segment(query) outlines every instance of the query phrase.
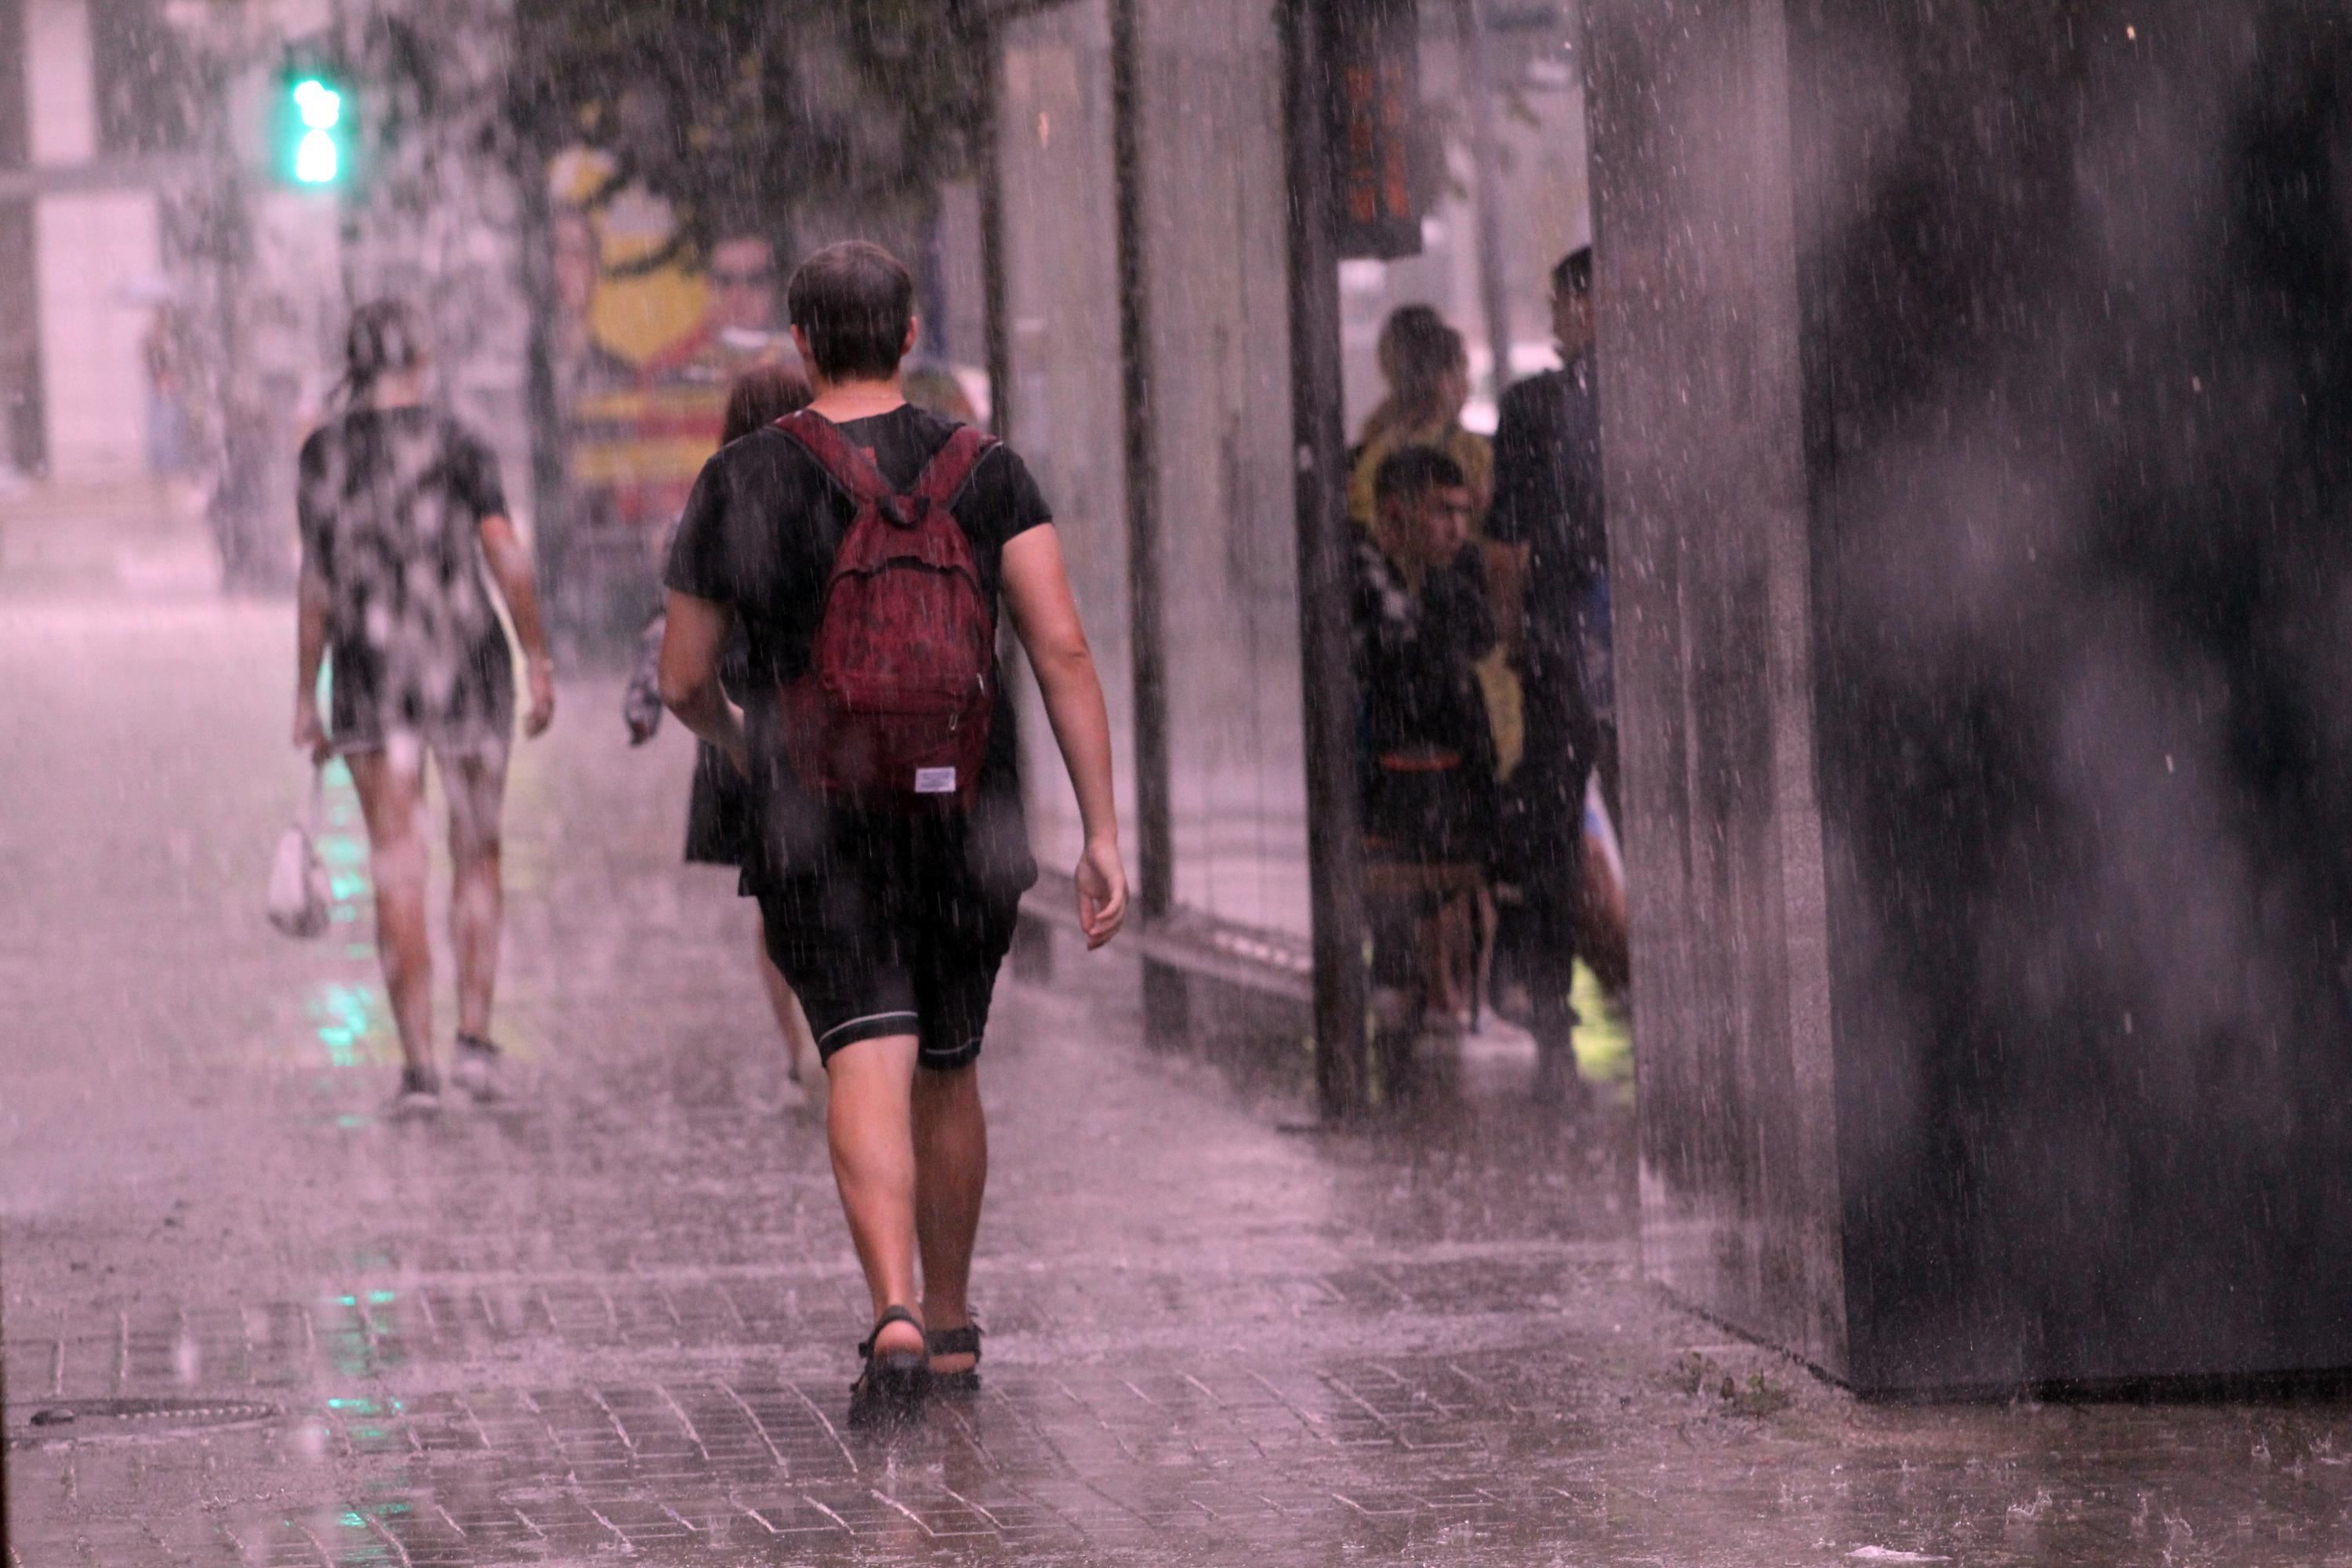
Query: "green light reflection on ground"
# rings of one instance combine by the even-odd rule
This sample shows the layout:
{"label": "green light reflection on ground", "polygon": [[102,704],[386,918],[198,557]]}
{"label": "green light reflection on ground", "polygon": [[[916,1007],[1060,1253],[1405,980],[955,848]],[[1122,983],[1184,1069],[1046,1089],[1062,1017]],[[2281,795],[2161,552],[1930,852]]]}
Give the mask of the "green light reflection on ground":
{"label": "green light reflection on ground", "polygon": [[331,1065],[339,1069],[368,1065],[370,1058],[362,1045],[377,1024],[379,1006],[375,991],[372,986],[331,984],[323,987],[309,1006],[317,1037],[327,1050]]}
{"label": "green light reflection on ground", "polygon": [[1627,1022],[1611,1005],[1594,973],[1580,962],[1576,966],[1571,1000],[1581,1019],[1574,1034],[1574,1047],[1580,1075],[1592,1082],[1630,1085],[1633,1076],[1633,1039]]}

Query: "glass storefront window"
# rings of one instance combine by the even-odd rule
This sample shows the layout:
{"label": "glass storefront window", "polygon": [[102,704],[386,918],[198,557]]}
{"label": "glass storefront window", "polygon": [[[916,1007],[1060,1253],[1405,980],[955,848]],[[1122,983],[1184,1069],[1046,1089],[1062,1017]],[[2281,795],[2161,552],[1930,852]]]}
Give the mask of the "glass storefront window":
{"label": "glass storefront window", "polygon": [[[1086,0],[1010,21],[1003,28],[998,127],[1009,366],[1006,437],[1030,465],[1055,514],[1056,527],[1102,678],[1114,736],[1121,816],[1133,850],[1134,779],[1128,534],[1122,439],[1119,326],[1108,23],[1105,0]],[[1021,723],[1031,828],[1037,856],[1049,869],[1067,872],[1082,843],[1076,808],[1033,684],[1024,680]]]}

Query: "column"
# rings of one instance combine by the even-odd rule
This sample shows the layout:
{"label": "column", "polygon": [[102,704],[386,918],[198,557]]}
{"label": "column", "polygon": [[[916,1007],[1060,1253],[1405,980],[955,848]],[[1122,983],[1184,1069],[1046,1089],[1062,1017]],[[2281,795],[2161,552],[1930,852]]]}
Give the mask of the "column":
{"label": "column", "polygon": [[2351,937],[2352,730],[2338,695],[2351,636],[2352,196],[2326,173],[2343,139],[2352,48],[2271,0],[2164,0],[2048,12],[1972,0],[1927,9],[1851,0],[1592,0],[1589,9],[1603,419],[1634,908],[1644,1264],[1694,1304],[1864,1389],[1906,1391],[2276,1373],[2352,1365],[2352,1208],[2337,1197],[2352,1151]]}

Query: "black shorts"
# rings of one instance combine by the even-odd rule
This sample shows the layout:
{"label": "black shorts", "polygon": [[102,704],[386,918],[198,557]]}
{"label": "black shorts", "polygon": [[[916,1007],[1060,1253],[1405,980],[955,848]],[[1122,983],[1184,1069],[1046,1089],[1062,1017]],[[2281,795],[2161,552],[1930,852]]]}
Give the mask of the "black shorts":
{"label": "black shorts", "polygon": [[684,850],[686,863],[742,867],[745,863],[751,840],[756,831],[751,786],[722,752],[706,742],[698,743],[696,764],[691,784]]}
{"label": "black shorts", "polygon": [[1435,771],[1402,770],[1384,760],[1377,764],[1365,786],[1365,826],[1377,858],[1410,863],[1487,865],[1493,857],[1496,820],[1499,810],[1491,774],[1464,763]]}
{"label": "black shorts", "polygon": [[770,955],[802,1003],[822,1058],[861,1040],[911,1033],[919,1038],[919,1065],[945,1071],[968,1066],[980,1053],[994,985],[1017,921],[1018,894],[985,893],[970,878],[907,866],[902,857],[854,855],[835,860],[829,874],[773,877],[757,889]]}

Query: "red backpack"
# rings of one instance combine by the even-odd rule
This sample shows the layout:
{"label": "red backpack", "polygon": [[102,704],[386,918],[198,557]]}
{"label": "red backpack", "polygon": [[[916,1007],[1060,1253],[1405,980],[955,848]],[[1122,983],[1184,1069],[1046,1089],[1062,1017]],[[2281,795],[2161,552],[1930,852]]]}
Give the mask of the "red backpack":
{"label": "red backpack", "polygon": [[899,494],[832,422],[807,409],[779,419],[777,427],[801,446],[853,502],[853,515],[832,565],[805,673],[781,688],[783,748],[801,782],[819,797],[871,809],[912,812],[967,809],[976,794],[993,709],[995,618],[966,537],[950,510],[993,438],[960,426],[930,459],[910,491]]}

